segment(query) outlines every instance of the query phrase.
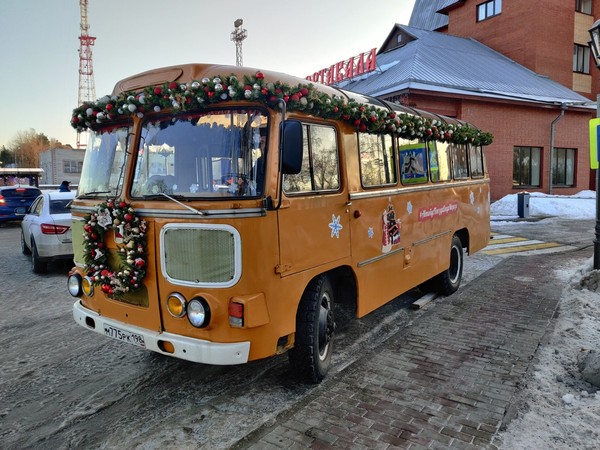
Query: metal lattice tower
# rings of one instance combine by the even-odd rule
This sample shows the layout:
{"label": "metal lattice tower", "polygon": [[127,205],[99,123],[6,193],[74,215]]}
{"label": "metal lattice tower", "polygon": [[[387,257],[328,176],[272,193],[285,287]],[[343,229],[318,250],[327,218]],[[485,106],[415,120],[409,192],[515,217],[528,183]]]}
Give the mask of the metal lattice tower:
{"label": "metal lattice tower", "polygon": [[[79,78],[78,101],[78,106],[86,102],[93,102],[96,98],[94,76],[93,72],[92,49],[96,38],[89,35],[88,12],[88,0],[80,0],[80,24],[81,34],[79,38],[80,42],[79,55]],[[81,132],[77,133],[77,148],[85,147],[85,141],[81,145]]]}
{"label": "metal lattice tower", "polygon": [[243,66],[242,47],[242,42],[247,36],[247,31],[242,28],[243,23],[243,19],[237,19],[234,23],[235,28],[231,35],[231,39],[236,45],[236,66]]}

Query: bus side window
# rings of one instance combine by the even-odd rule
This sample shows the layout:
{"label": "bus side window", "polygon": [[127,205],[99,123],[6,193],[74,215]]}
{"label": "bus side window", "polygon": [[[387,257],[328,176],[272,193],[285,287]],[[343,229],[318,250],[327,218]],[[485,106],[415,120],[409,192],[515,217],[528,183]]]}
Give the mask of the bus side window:
{"label": "bus side window", "polygon": [[365,133],[357,133],[360,164],[361,182],[363,186],[368,187],[396,184],[397,180],[396,166],[394,152],[391,137],[387,135],[376,135]]}
{"label": "bus side window", "polygon": [[471,170],[471,176],[475,178],[476,177],[483,177],[484,173],[483,162],[483,154],[481,146],[469,146],[469,162]]}
{"label": "bus side window", "polygon": [[468,166],[467,149],[466,145],[460,144],[451,144],[450,146],[452,159],[453,177],[455,179],[463,179],[469,176]]}
{"label": "bus side window", "polygon": [[399,155],[401,175],[401,180],[402,184],[416,184],[428,182],[429,176],[429,170],[427,152],[427,143],[422,141],[406,141],[399,138]]}
{"label": "bus side window", "polygon": [[340,184],[339,160],[336,130],[331,127],[312,124],[303,124],[303,153],[302,168],[299,174],[285,174],[284,179],[284,191],[289,194],[322,191],[334,191],[339,189]]}
{"label": "bus side window", "polygon": [[434,141],[428,141],[429,156],[431,177],[431,181],[436,182],[451,180],[450,146],[446,143]]}

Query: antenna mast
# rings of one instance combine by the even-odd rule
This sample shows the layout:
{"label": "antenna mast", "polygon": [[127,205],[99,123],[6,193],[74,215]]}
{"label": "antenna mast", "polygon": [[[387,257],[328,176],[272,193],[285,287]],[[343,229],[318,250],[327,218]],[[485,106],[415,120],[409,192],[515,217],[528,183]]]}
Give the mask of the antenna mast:
{"label": "antenna mast", "polygon": [[235,28],[231,35],[231,41],[235,42],[236,48],[236,66],[243,66],[242,47],[242,42],[247,36],[247,30],[242,28],[243,23],[243,19],[239,19],[235,20],[234,24]]}
{"label": "antenna mast", "polygon": [[[88,102],[93,102],[96,98],[94,77],[93,72],[92,51],[92,47],[96,38],[89,35],[88,12],[88,0],[79,0],[80,8],[80,26],[81,34],[79,38],[80,42],[79,55],[79,78],[78,101],[78,106]],[[82,145],[81,132],[77,132],[77,148],[85,148],[87,139],[84,139]]]}

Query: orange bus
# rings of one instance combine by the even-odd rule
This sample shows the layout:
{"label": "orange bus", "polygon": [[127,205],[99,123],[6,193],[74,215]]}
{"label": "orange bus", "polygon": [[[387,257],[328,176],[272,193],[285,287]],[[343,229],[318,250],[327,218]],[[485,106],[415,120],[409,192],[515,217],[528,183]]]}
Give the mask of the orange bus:
{"label": "orange bus", "polygon": [[70,274],[67,289],[77,299],[73,308],[74,320],[88,330],[162,354],[206,364],[238,364],[287,352],[294,371],[314,383],[322,380],[330,366],[335,325],[334,303],[352,302],[359,318],[418,285],[429,285],[447,296],[457,290],[461,280],[464,252],[472,253],[486,246],[489,238],[489,183],[482,148],[491,142],[491,135],[463,122],[274,72],[230,66],[191,64],[151,70],[117,82],[112,94],[73,110],[72,127],[91,132],[76,198],[72,204],[75,265]]}

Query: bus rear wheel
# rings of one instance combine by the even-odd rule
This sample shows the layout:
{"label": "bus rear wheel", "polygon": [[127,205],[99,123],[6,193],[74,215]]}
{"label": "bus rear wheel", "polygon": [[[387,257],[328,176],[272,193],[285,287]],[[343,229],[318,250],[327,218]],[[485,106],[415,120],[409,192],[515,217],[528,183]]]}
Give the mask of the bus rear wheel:
{"label": "bus rear wheel", "polygon": [[464,258],[464,254],[461,239],[455,234],[452,239],[450,251],[450,263],[449,268],[437,276],[437,283],[438,291],[441,295],[448,296],[452,294],[458,290],[462,277]]}
{"label": "bus rear wheel", "polygon": [[334,292],[328,277],[321,275],[311,281],[304,293],[299,305],[296,321],[295,345],[288,353],[293,371],[301,377],[313,383],[321,382],[330,368],[335,327],[334,312]]}

